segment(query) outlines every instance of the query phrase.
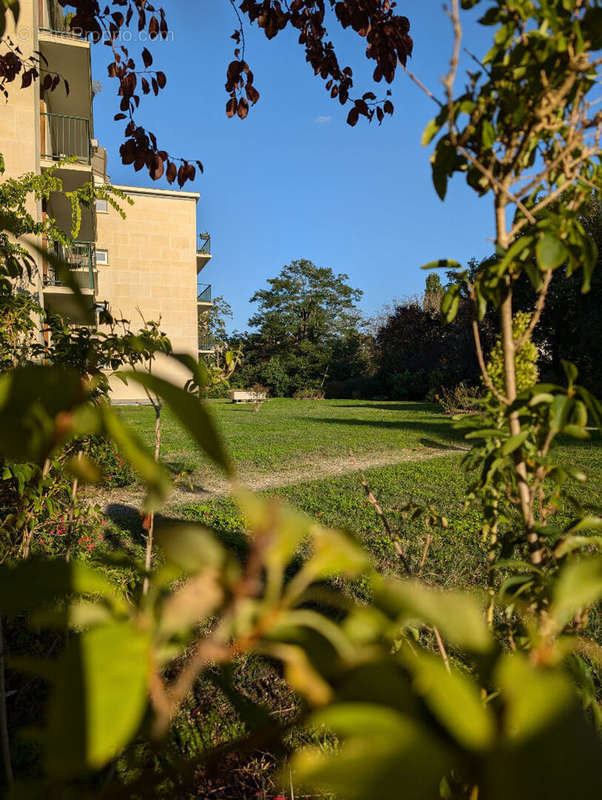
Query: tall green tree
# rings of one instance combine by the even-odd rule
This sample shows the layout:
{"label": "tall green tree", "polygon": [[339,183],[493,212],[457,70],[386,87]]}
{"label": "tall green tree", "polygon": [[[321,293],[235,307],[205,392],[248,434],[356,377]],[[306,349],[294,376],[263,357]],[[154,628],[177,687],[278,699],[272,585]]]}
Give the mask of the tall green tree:
{"label": "tall green tree", "polygon": [[258,310],[248,321],[258,331],[249,336],[244,348],[247,360],[246,374],[269,385],[276,371],[280,376],[278,393],[290,393],[300,388],[317,386],[324,382],[332,369],[336,368],[337,354],[345,350],[343,343],[355,339],[362,326],[360,311],[355,307],[363,292],[347,284],[348,276],[343,273],[336,275],[330,267],[319,267],[302,258],[283,267],[279,275],[268,280],[268,287],[255,293],[250,301],[258,304]]}
{"label": "tall green tree", "polygon": [[318,267],[308,260],[301,259],[283,267],[279,275],[268,280],[269,288],[257,291],[250,300],[258,304],[258,310],[249,321],[273,347],[295,346],[305,342],[317,343],[343,335],[357,328],[361,316],[355,304],[362,296],[363,292],[348,285],[348,275],[343,273],[336,275],[330,267]]}

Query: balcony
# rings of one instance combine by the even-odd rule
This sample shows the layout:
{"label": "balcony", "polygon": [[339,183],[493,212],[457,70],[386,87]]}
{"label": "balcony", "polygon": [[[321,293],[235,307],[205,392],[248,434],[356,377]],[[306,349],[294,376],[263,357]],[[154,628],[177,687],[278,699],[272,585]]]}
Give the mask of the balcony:
{"label": "balcony", "polygon": [[213,337],[209,334],[203,334],[199,333],[198,342],[198,352],[201,354],[208,354],[214,352],[214,341]]}
{"label": "balcony", "polygon": [[69,24],[69,18],[74,15],[66,13],[57,0],[49,0],[42,12],[40,30],[43,33],[63,36],[74,39],[80,40],[85,38],[82,31],[71,31]]}
{"label": "balcony", "polygon": [[[94,247],[92,243],[84,242],[76,242],[73,246],[66,247],[56,243],[51,244],[48,249],[55,257],[59,258],[68,265],[83,294],[89,297],[90,311],[94,306],[94,298],[96,291],[96,285],[94,263]],[[85,321],[81,316],[81,310],[74,300],[73,293],[57,275],[54,267],[47,259],[43,259],[43,279],[44,307],[50,313],[57,314],[75,322]]]}
{"label": "balcony", "polygon": [[199,293],[197,299],[197,303],[200,305],[212,306],[212,288],[210,284],[199,284],[198,289]]}
{"label": "balcony", "polygon": [[[51,74],[58,73],[62,79],[53,91],[45,92],[43,98],[49,107],[41,109],[56,114],[80,116],[91,120],[92,88],[90,54],[90,42],[83,36],[83,32],[69,30],[68,20],[72,15],[66,12],[56,0],[51,0],[42,3],[38,31],[39,49],[42,59],[41,66],[42,80],[45,73]],[[68,81],[69,91],[65,88],[64,80]]]}
{"label": "balcony", "polygon": [[69,157],[75,157],[78,164],[90,165],[91,151],[89,118],[52,113],[41,111],[41,158],[55,161]]}
{"label": "balcony", "polygon": [[209,233],[199,233],[200,244],[197,250],[197,274],[203,269],[212,257],[211,248],[211,239]]}

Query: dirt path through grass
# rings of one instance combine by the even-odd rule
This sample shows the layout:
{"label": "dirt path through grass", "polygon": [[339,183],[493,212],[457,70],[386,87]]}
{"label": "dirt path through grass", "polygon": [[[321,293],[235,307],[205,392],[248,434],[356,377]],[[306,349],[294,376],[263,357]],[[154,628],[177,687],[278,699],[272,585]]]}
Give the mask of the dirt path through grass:
{"label": "dirt path through grass", "polygon": [[[302,465],[268,473],[258,473],[247,469],[243,475],[245,486],[255,491],[260,491],[298,484],[406,462],[417,462],[465,451],[463,447],[446,447],[444,448],[423,448],[377,454],[358,455],[339,457],[332,459],[313,459],[305,457]],[[229,493],[230,486],[227,480],[217,476],[206,481],[203,486],[194,485],[188,486],[181,482],[173,486],[163,510],[172,509],[180,505],[200,503]],[[128,488],[109,490],[92,490],[89,497],[103,508],[116,504],[130,506],[139,505],[142,491],[138,489],[134,491]]]}

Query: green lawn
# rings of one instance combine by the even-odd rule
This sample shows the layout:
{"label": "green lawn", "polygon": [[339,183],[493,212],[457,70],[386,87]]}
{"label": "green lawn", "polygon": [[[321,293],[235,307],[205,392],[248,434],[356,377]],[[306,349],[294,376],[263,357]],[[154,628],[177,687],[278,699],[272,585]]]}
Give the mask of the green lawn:
{"label": "green lawn", "polygon": [[[485,546],[480,540],[480,522],[477,510],[463,508],[467,480],[461,467],[462,453],[458,448],[466,446],[451,427],[451,421],[429,404],[389,402],[272,400],[255,413],[251,405],[235,405],[219,400],[211,403],[219,427],[243,478],[255,474],[271,474],[281,478],[267,493],[276,494],[326,524],[353,530],[361,537],[382,570],[395,570],[398,566],[394,551],[373,508],[367,501],[361,485],[361,477],[349,460],[347,474],[311,481],[312,469],[320,461],[346,460],[349,450],[361,458],[397,453],[404,462],[365,470],[367,480],[393,525],[407,543],[409,555],[417,565],[424,549],[425,531],[422,524],[405,521],[398,508],[407,501],[434,505],[449,518],[450,528],[435,530],[423,576],[445,585],[482,584],[485,574]],[[573,495],[584,504],[598,501],[602,484],[602,450],[598,436],[589,442],[562,443],[559,454],[564,462],[580,466],[590,476],[586,485],[575,484]],[[223,496],[204,502],[180,502],[176,512],[209,525],[234,544],[240,543],[242,527],[232,501]],[[202,482],[210,468],[172,418],[165,414],[162,457],[175,470],[188,466]],[[152,411],[147,408],[123,409],[124,418],[149,442],[152,438]],[[303,481],[291,485],[287,477],[307,465]],[[570,520],[568,507],[559,514],[558,523]],[[430,449],[435,457],[423,459]]]}
{"label": "green lawn", "polygon": [[[426,534],[423,524],[404,520],[399,508],[403,503],[432,504],[449,519],[449,527],[432,529],[432,542],[422,576],[441,585],[466,587],[476,584],[485,585],[486,549],[480,538],[480,520],[477,509],[464,509],[464,495],[467,482],[461,466],[461,454],[451,454],[415,463],[411,462],[365,471],[367,481],[392,525],[406,543],[409,557],[416,564],[420,563]],[[325,524],[350,530],[358,534],[382,571],[397,571],[399,566],[393,548],[371,504],[366,499],[358,472],[324,480],[312,481],[270,490],[266,494],[277,495]],[[572,494],[582,503],[598,503],[602,481],[602,447],[596,442],[561,445],[559,455],[564,462],[582,467],[590,477],[586,484],[575,484]],[[231,499],[220,497],[204,503],[184,503],[178,510],[183,517],[201,521],[235,544],[242,531],[241,523]],[[568,523],[571,513],[568,508],[558,513],[557,524]]]}
{"label": "green lawn", "polygon": [[[382,402],[345,400],[302,401],[287,399],[275,399],[267,402],[256,413],[251,404],[233,404],[225,400],[209,401],[219,428],[227,444],[231,456],[241,472],[267,473],[310,467],[320,460],[347,457],[350,451],[357,456],[392,454],[400,450],[424,451],[431,449],[455,447],[461,441],[451,428],[449,420],[433,406],[423,403]],[[161,454],[163,461],[174,471],[191,470],[195,479],[201,482],[213,469],[197,450],[168,411],[164,411]],[[149,444],[152,440],[154,427],[153,411],[147,407],[122,408],[121,414],[131,428],[137,431]]]}

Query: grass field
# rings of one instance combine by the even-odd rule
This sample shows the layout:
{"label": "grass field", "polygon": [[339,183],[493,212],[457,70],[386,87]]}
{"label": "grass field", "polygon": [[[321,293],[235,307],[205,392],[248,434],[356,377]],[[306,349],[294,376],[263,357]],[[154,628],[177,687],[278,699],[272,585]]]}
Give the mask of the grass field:
{"label": "grass field", "polygon": [[[353,530],[359,535],[383,571],[399,568],[392,546],[363,490],[360,477],[363,473],[393,525],[407,543],[408,553],[414,564],[420,563],[425,541],[424,525],[405,521],[399,509],[403,503],[433,504],[449,518],[449,528],[432,530],[432,543],[421,575],[443,585],[465,586],[482,582],[485,575],[485,546],[480,540],[478,511],[464,508],[464,497],[467,481],[461,466],[464,444],[453,429],[450,420],[428,404],[349,401],[313,401],[273,400],[255,413],[251,406],[212,402],[217,422],[244,480],[259,475],[270,475],[269,494],[277,495],[326,524]],[[242,525],[232,501],[224,495],[200,501],[181,493],[175,511],[182,517],[202,521],[234,545],[241,540]],[[586,485],[576,484],[573,493],[583,503],[597,503],[602,485],[602,448],[598,437],[592,441],[561,444],[559,455],[563,461],[582,467],[590,477]],[[176,471],[185,466],[192,471],[192,484],[206,480],[211,469],[171,418],[166,414],[162,450],[164,460]],[[124,417],[148,442],[152,439],[152,413],[148,408],[123,409]],[[331,464],[338,460],[345,463],[344,473],[312,480],[319,464]],[[366,465],[384,455],[400,462],[360,471],[347,454],[351,451]],[[569,520],[568,508],[559,514],[559,522]],[[291,476],[304,475],[302,480],[291,482]]]}
{"label": "grass field", "polygon": [[[352,453],[357,457],[395,455],[399,450],[421,452],[456,447],[461,441],[451,427],[448,419],[438,412],[436,407],[422,403],[407,403],[340,400],[302,401],[287,399],[275,399],[265,403],[256,413],[251,404],[235,404],[225,401],[209,401],[232,458],[243,476],[246,472],[270,474],[274,472],[299,471],[305,467],[311,473],[311,467],[326,460],[345,459]],[[164,411],[161,449],[162,459],[174,472],[189,471],[195,483],[202,483],[214,470],[198,451],[168,411]],[[152,441],[154,421],[152,409],[146,407],[122,408],[121,413],[127,424],[148,442]]]}

